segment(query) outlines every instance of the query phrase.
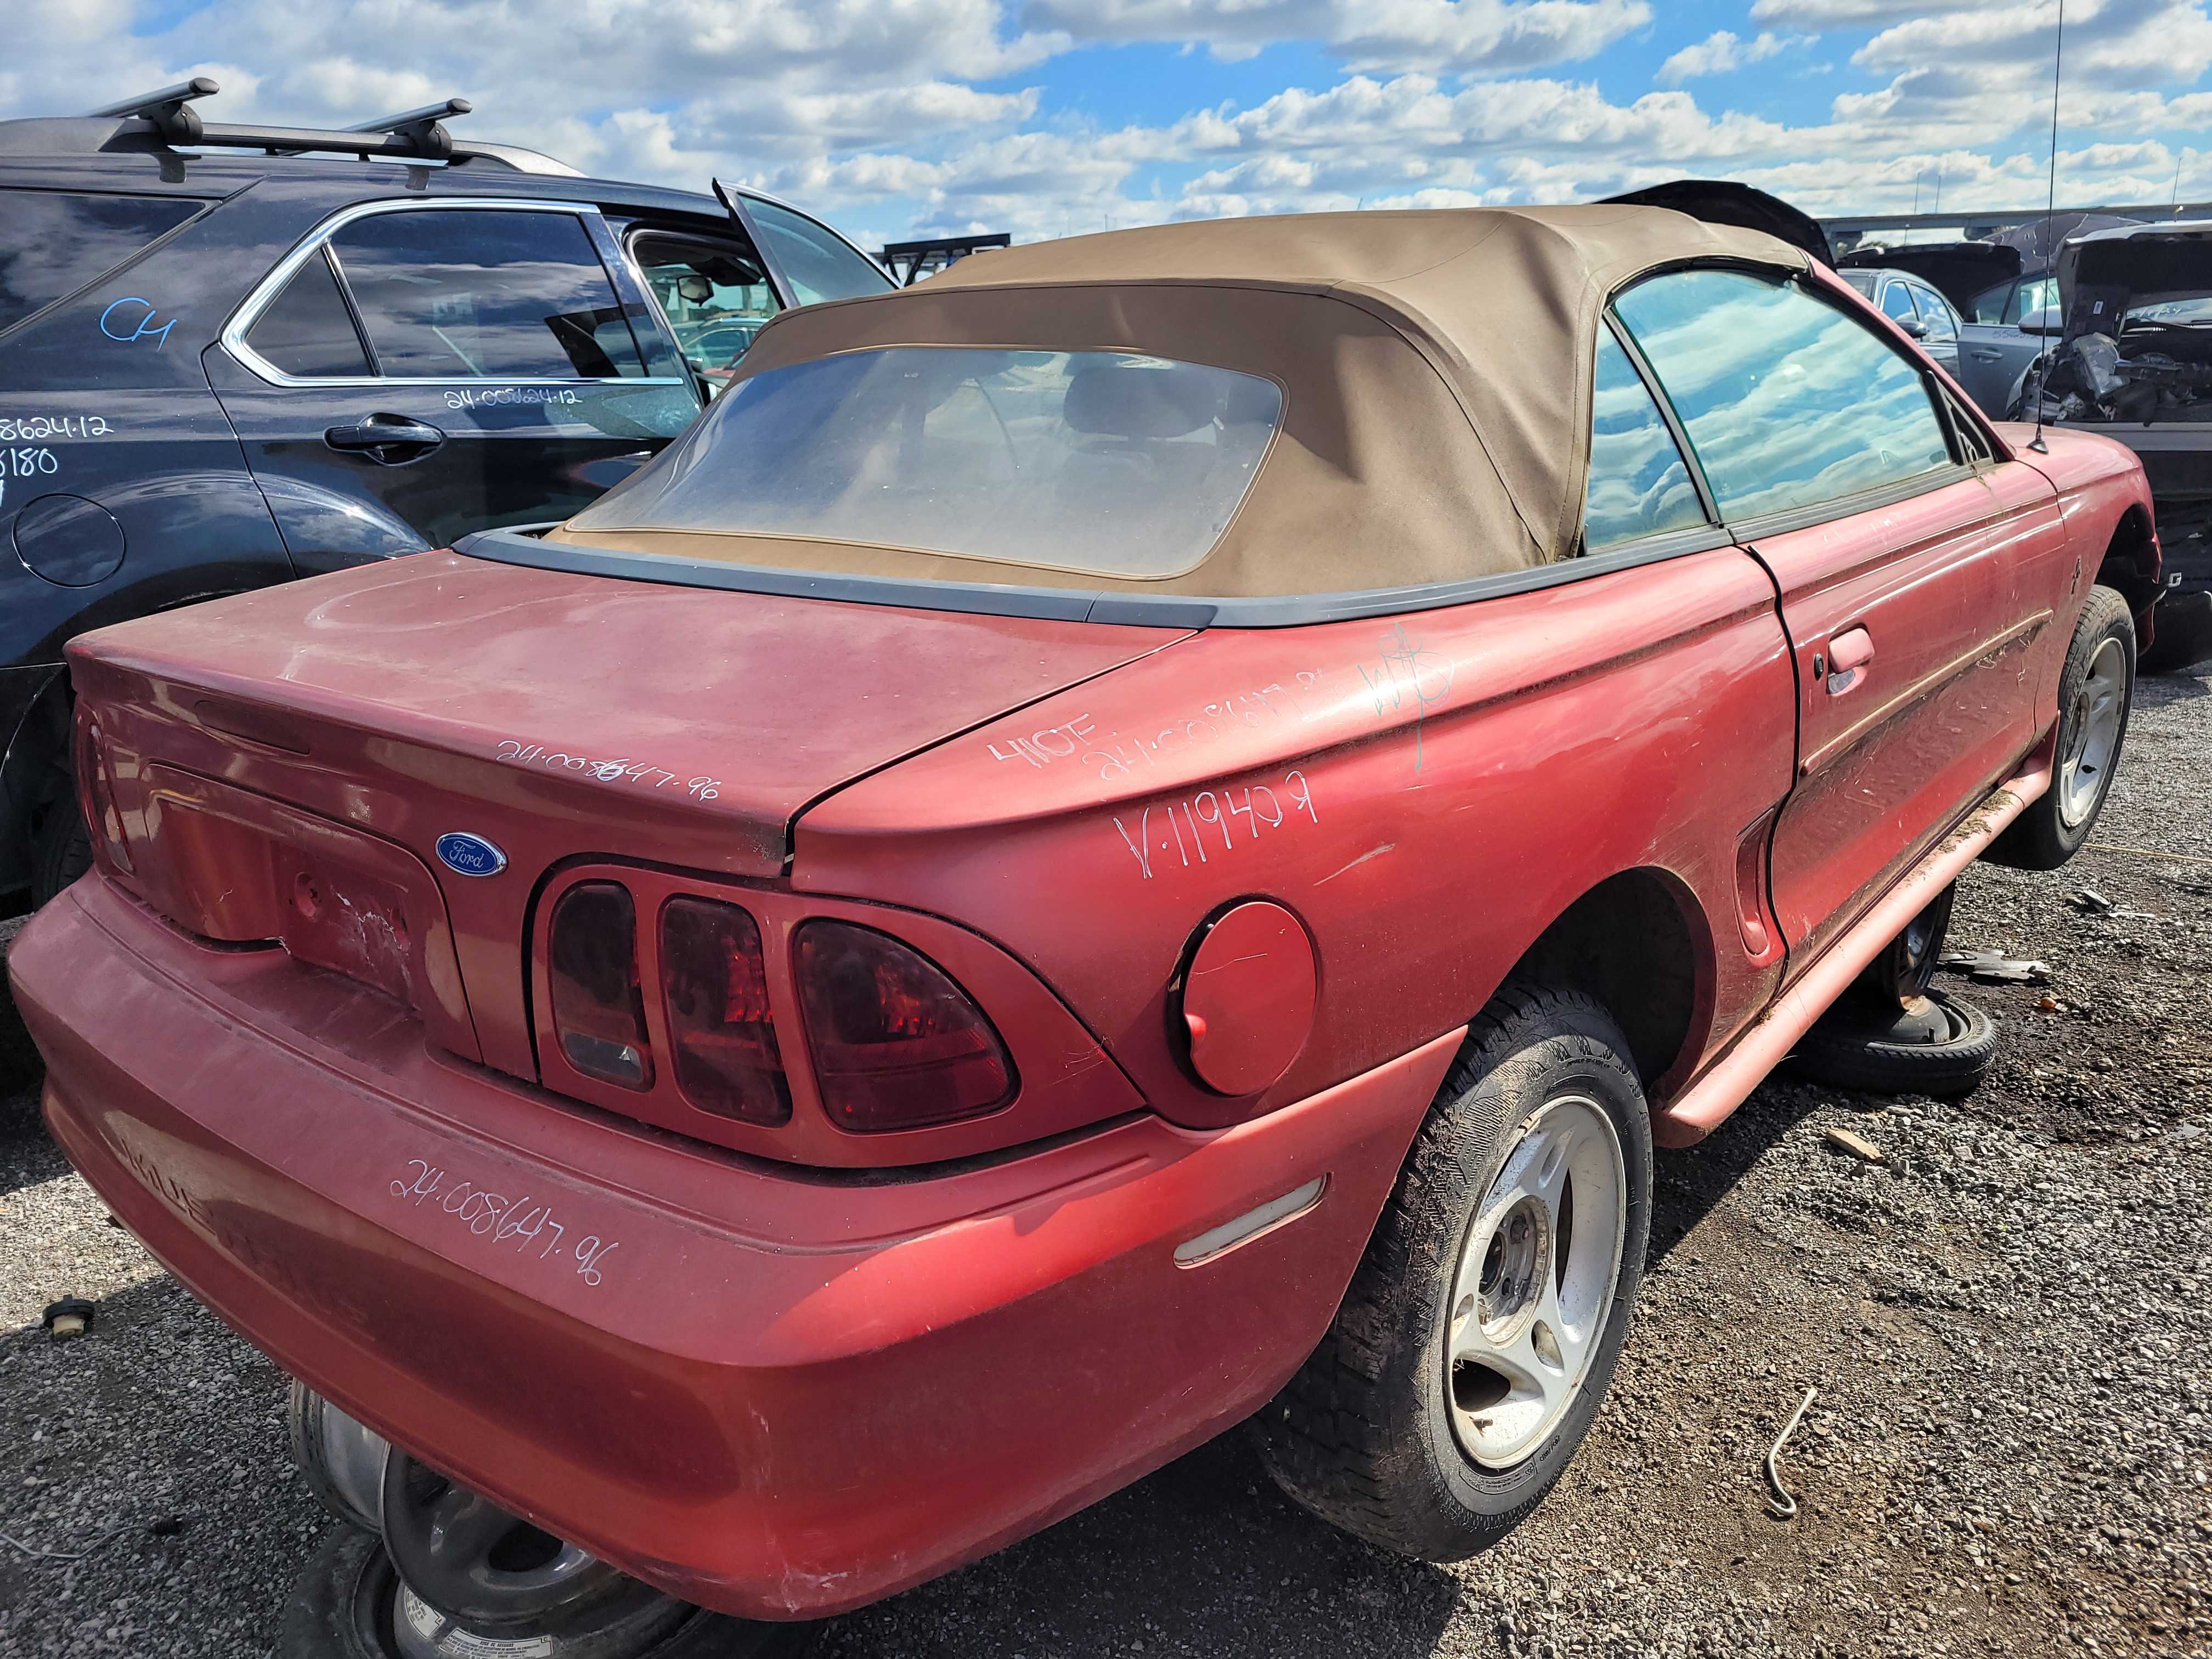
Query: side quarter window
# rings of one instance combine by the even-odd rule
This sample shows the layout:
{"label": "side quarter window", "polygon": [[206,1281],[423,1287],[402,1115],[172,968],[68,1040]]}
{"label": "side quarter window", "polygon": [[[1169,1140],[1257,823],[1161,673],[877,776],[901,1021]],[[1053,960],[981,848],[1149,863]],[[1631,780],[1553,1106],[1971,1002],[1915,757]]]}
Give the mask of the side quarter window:
{"label": "side quarter window", "polygon": [[1948,468],[1954,464],[1947,436],[1920,370],[1860,321],[1790,281],[1735,270],[1704,269],[1663,273],[1619,295],[1613,307],[1650,363],[1684,428],[1724,518],[1741,520],[1806,508]]}
{"label": "side quarter window", "polygon": [[1645,536],[1703,525],[1706,518],[1684,460],[1657,406],[1629,357],[1607,325],[1600,324],[1594,374],[1592,430],[1583,532],[1584,552],[1593,554]]}
{"label": "side quarter window", "polygon": [[2015,292],[2016,284],[2011,282],[1999,283],[1974,295],[1968,305],[1971,320],[1978,325],[1999,325],[2006,321],[2007,303]]}
{"label": "side quarter window", "polygon": [[275,299],[263,310],[246,335],[246,345],[266,363],[286,374],[304,378],[349,378],[371,376],[375,371],[337,281],[325,249],[319,249],[297,269]]}

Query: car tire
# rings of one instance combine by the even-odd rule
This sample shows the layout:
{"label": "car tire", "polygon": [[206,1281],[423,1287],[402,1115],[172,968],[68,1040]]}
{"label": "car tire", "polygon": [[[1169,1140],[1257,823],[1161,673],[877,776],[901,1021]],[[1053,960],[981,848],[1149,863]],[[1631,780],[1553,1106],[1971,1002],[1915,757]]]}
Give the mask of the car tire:
{"label": "car tire", "polygon": [[33,831],[32,902],[33,909],[42,907],[93,867],[94,855],[89,832],[72,790],[63,793],[47,803]]}
{"label": "car tire", "polygon": [[2179,674],[2196,665],[2212,662],[2212,592],[2199,591],[2170,595],[2160,601],[2154,613],[2153,643],[2142,652],[2138,665],[2141,673],[2159,675]]}
{"label": "car tire", "polygon": [[1867,1012],[1848,1002],[1840,1005],[1807,1031],[1793,1049],[1789,1065],[1795,1074],[1826,1086],[1858,1092],[1960,1097],[1970,1094],[1985,1079],[1996,1055],[1997,1030],[1990,1017],[1978,1007],[1935,993],[1904,1011]]}
{"label": "car tire", "polygon": [[0,1131],[28,1128],[38,1121],[40,1102],[34,1087],[44,1078],[44,1061],[4,983],[5,958],[27,918],[12,918],[0,925]]}
{"label": "car tire", "polygon": [[1955,900],[1956,882],[1948,884],[1862,971],[1854,987],[1863,999],[1890,1012],[1909,1006],[1929,993],[1947,936]]}
{"label": "car tire", "polygon": [[[1626,1039],[1605,1008],[1583,994],[1511,983],[1475,1022],[1421,1127],[1334,1320],[1313,1355],[1253,1425],[1266,1467],[1292,1499],[1343,1529],[1401,1554],[1437,1562],[1464,1559],[1499,1540],[1536,1507],[1563,1472],[1601,1403],[1632,1315],[1648,1238],[1651,1158],[1648,1104]],[[1511,1391],[1492,1401],[1508,1373],[1487,1368],[1522,1316],[1518,1367],[1538,1357],[1552,1316],[1573,1346],[1551,1339],[1565,1395],[1540,1414]],[[1567,1176],[1540,1249],[1530,1255],[1515,1218],[1544,1223],[1520,1188],[1547,1170]],[[1573,1283],[1584,1334],[1572,1339],[1567,1283]],[[1495,1462],[1480,1462],[1474,1449],[1498,1446]],[[1590,1297],[1602,1259],[1603,1301]]]}
{"label": "car tire", "polygon": [[2067,862],[2087,839],[2101,811],[2124,748],[2136,672],[2136,635],[2128,603],[2116,589],[2094,586],[2069,643],[2058,687],[2059,716],[2051,781],[2043,794],[2030,803],[1984,855],[1994,862],[2029,870],[2052,870]]}
{"label": "car tire", "polygon": [[578,1644],[536,1635],[507,1638],[478,1635],[453,1628],[434,1640],[414,1635],[404,1642],[398,1627],[401,1588],[398,1574],[379,1537],[342,1524],[326,1533],[293,1587],[270,1659],[798,1659],[814,1645],[822,1626],[812,1623],[769,1624],[731,1619],[700,1609],[658,1638],[620,1645],[589,1639]]}

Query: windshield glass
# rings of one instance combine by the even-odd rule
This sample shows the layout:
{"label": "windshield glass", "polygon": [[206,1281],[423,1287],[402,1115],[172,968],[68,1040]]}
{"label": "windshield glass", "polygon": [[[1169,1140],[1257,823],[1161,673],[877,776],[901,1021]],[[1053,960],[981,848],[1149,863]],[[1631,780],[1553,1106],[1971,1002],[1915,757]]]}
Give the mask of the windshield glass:
{"label": "windshield glass", "polygon": [[572,531],[677,530],[881,544],[1112,576],[1164,577],[1189,570],[1210,551],[1244,497],[1281,415],[1281,392],[1272,380],[1127,352],[901,347],[854,351],[766,370],[738,381],[684,439],[630,481],[569,521]]}

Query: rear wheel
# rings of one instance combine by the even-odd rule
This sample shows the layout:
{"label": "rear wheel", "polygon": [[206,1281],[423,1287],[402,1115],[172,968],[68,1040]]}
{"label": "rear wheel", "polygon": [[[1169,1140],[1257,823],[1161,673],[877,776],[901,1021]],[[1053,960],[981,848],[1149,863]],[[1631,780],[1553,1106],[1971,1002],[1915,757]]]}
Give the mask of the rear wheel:
{"label": "rear wheel", "polygon": [[60,767],[57,789],[40,806],[32,828],[32,902],[33,908],[41,907],[92,868],[94,855],[88,829],[84,821],[68,769]]}
{"label": "rear wheel", "polygon": [[1422,1128],[1335,1320],[1316,1352],[1254,1425],[1271,1474],[1291,1497],[1325,1519],[1375,1543],[1422,1559],[1459,1559],[1495,1543],[1534,1508],[1564,1470],[1601,1402],[1631,1316],[1648,1236],[1650,1145],[1647,1104],[1624,1036],[1600,1005],[1577,994],[1510,986],[1475,1024]]}
{"label": "rear wheel", "polygon": [[2124,741],[2136,672],[2136,642],[2132,618],[2124,598],[2111,587],[2094,586],[2075,629],[2060,678],[2056,756],[2051,782],[2042,796],[2029,804],[1985,854],[1995,862],[2034,870],[2055,869],[2067,861],[2088,838],[2109,792]]}

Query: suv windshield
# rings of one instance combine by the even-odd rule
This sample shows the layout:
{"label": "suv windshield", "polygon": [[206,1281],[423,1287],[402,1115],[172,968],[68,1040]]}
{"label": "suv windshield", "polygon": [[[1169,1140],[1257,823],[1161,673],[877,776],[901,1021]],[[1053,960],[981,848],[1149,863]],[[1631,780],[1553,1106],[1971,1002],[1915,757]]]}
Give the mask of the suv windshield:
{"label": "suv windshield", "polygon": [[568,522],[572,531],[690,531],[880,544],[1111,576],[1164,578],[1195,567],[1224,532],[1250,484],[1282,410],[1277,384],[1254,375],[1126,352],[900,347],[854,351],[766,370],[738,381],[687,436],[654,464]]}

